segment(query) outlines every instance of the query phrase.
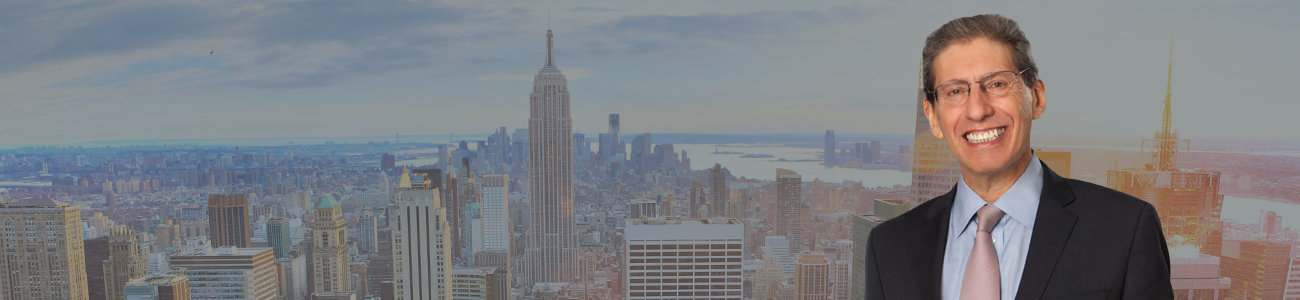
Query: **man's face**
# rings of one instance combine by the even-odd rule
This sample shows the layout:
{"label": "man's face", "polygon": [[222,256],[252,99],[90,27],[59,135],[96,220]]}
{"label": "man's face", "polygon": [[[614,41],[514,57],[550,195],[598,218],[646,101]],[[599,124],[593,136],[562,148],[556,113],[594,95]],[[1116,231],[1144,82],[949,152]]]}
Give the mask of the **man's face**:
{"label": "man's face", "polygon": [[1019,72],[1012,60],[1010,48],[1004,44],[984,38],[978,38],[966,43],[953,44],[936,56],[932,64],[936,85],[957,81],[972,82],[967,100],[957,106],[939,100],[932,106],[928,100],[925,104],[925,110],[932,132],[936,137],[944,139],[962,166],[963,174],[975,174],[991,175],[1007,170],[1018,160],[1027,158],[1032,120],[1039,118],[1045,109],[1045,89],[1041,80],[1028,84],[1017,74],[1015,90],[1001,97],[994,97],[981,90],[977,81],[987,74],[1003,71]]}

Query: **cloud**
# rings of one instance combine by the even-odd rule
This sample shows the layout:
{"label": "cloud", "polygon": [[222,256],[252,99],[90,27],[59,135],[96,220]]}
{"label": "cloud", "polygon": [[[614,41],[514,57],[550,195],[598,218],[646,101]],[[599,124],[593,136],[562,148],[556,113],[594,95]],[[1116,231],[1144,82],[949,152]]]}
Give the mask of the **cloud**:
{"label": "cloud", "polygon": [[614,12],[619,11],[616,9],[600,7],[585,6],[581,6],[568,10],[571,12]]}

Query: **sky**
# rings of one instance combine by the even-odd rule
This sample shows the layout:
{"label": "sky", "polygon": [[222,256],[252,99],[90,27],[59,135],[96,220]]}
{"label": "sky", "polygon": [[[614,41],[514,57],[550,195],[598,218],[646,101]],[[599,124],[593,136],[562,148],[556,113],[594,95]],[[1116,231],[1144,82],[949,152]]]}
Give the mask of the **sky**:
{"label": "sky", "polygon": [[497,127],[526,128],[532,77],[544,63],[546,29],[555,30],[556,64],[568,78],[576,133],[605,133],[606,115],[620,113],[623,133],[818,133],[828,129],[846,133],[913,133],[920,52],[925,36],[952,18],[995,12],[1017,20],[1028,37],[1047,90],[1047,113],[1033,124],[1035,136],[1146,138],[1159,129],[1172,36],[1174,126],[1184,138],[1300,139],[1297,96],[1289,92],[1299,77],[1300,57],[1296,56],[1300,3],[1289,1],[889,1],[437,1],[387,0],[357,1],[20,0],[0,2],[0,145],[33,145],[108,140],[379,136],[493,132]]}

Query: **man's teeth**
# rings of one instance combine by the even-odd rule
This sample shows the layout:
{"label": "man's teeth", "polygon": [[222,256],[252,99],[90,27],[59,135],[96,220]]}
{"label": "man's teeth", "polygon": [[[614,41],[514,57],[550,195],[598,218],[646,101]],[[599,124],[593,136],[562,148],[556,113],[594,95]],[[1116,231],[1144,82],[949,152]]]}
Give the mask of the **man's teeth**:
{"label": "man's teeth", "polygon": [[1005,132],[1005,128],[998,128],[979,132],[974,132],[970,133],[965,136],[968,141],[975,144],[987,142],[991,141],[999,137],[1003,133]]}

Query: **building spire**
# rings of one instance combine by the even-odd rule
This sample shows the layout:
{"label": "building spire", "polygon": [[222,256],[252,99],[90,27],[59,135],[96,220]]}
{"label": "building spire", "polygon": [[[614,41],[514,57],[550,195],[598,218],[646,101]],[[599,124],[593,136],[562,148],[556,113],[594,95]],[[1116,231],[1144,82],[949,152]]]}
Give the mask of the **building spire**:
{"label": "building spire", "polygon": [[[547,31],[547,50],[546,67],[554,67],[553,52],[553,47],[554,45],[553,40],[553,36],[552,31],[549,29]],[[549,27],[549,23],[548,26]]]}
{"label": "building spire", "polygon": [[1161,131],[1156,133],[1155,139],[1156,161],[1155,169],[1161,171],[1172,170],[1176,168],[1176,159],[1180,141],[1177,136],[1177,132],[1171,128],[1172,108],[1171,110],[1172,90],[1172,35],[1170,41],[1170,57],[1168,65],[1168,72],[1166,92],[1166,96],[1163,103],[1164,107]]}

